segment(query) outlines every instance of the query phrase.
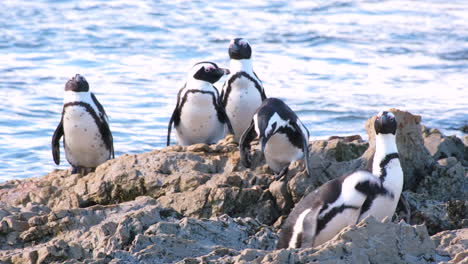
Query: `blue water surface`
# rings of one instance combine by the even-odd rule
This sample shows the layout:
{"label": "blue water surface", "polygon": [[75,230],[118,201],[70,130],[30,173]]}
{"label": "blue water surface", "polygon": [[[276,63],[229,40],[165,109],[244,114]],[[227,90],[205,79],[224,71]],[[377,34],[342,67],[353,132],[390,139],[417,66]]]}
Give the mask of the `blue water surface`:
{"label": "blue water surface", "polygon": [[64,85],[67,79],[77,73],[84,75],[109,115],[115,142],[116,157],[126,153],[140,153],[164,147],[167,125],[175,103],[177,91],[183,84],[188,70],[196,61],[209,60],[228,67],[227,47],[231,37],[246,37],[252,45],[255,70],[264,83],[267,95],[283,98],[297,113],[310,130],[313,140],[334,135],[360,134],[365,138],[364,121],[379,111],[394,107],[421,115],[425,125],[438,128],[447,134],[463,135],[459,128],[468,123],[468,1],[409,0],[393,1],[291,1],[271,0],[249,1],[127,1],[103,1],[46,0],[34,1],[2,0],[0,27],[0,181],[40,176],[56,168],[68,168],[63,152],[60,167],[53,163],[50,145],[52,134],[60,119]]}

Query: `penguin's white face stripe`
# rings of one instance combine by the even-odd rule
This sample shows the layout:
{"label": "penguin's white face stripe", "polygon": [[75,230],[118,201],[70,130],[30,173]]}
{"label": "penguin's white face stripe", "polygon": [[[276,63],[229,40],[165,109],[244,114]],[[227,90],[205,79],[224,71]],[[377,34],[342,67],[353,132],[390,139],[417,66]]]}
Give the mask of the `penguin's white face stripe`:
{"label": "penguin's white face stripe", "polygon": [[[288,120],[285,120],[281,118],[278,114],[279,113],[274,113],[269,120],[267,128],[265,130],[265,136],[270,134],[270,133],[274,134],[280,127],[290,127],[289,124]],[[273,127],[272,127],[275,122],[276,124],[276,126],[274,131],[272,131]]]}
{"label": "penguin's white face stripe", "polygon": [[193,66],[188,73],[187,78],[189,81],[193,79],[194,81],[194,75],[203,67],[205,68],[205,72],[208,69],[215,69],[214,65],[210,63],[200,63]]}
{"label": "penguin's white face stripe", "polygon": [[[387,116],[394,118],[395,118],[394,114],[392,112],[388,111],[385,112],[387,112]],[[381,111],[377,114],[377,117],[381,117],[383,115],[384,111],[383,110]]]}
{"label": "penguin's white face stripe", "polygon": [[239,45],[245,46],[250,45],[247,39],[241,39],[238,41]]}
{"label": "penguin's white face stripe", "polygon": [[290,242],[289,243],[289,248],[295,248],[298,239],[298,235],[303,231],[303,225],[304,219],[306,216],[311,210],[312,209],[307,209],[303,211],[298,217],[293,228],[293,231]]}

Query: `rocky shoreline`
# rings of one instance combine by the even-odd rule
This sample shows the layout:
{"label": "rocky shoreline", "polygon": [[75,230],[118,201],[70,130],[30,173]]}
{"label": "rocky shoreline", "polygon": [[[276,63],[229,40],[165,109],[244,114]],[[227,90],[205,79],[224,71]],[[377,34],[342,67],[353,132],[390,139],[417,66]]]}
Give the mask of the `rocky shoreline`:
{"label": "rocky shoreline", "polygon": [[333,239],[318,247],[298,250],[275,250],[278,229],[291,209],[302,197],[330,179],[359,168],[367,168],[374,151],[373,118],[367,120],[366,127],[369,134],[369,142],[365,142],[358,136],[338,137],[310,142],[312,177],[307,177],[302,163],[296,162],[290,166],[287,183],[274,181],[274,177],[258,151],[254,152],[251,171],[240,164],[238,148],[230,136],[214,145],[175,146],[136,155],[124,155],[103,164],[87,176],[71,175],[69,170],[56,170],[43,177],[10,181],[0,184],[0,263],[313,263],[464,263],[468,262],[468,137],[443,136],[438,130],[423,127],[419,116],[393,109],[398,122],[397,143],[405,177],[404,194],[411,212],[410,223],[405,223],[406,213],[400,205],[393,223],[388,219],[381,223],[369,217],[357,225],[345,229]]}

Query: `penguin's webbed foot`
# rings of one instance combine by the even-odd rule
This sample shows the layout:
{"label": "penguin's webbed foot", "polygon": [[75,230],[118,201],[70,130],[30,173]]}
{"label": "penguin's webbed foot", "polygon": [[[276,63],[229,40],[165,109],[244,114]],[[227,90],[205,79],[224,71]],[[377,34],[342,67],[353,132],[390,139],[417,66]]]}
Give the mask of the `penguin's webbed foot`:
{"label": "penguin's webbed foot", "polygon": [[279,173],[275,175],[275,180],[280,181],[286,180],[285,179],[289,170],[289,167],[287,166],[283,168]]}
{"label": "penguin's webbed foot", "polygon": [[78,167],[77,166],[73,166],[72,164],[72,169],[71,174],[75,174],[78,173]]}

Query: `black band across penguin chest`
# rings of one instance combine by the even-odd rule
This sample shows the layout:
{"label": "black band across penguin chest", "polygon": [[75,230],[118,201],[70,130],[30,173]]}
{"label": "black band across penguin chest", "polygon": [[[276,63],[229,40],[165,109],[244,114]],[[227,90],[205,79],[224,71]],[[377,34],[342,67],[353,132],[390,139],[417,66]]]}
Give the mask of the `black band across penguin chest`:
{"label": "black band across penguin chest", "polygon": [[280,133],[286,135],[291,144],[297,148],[302,149],[302,143],[303,141],[301,133],[298,131],[289,126],[282,126],[280,127],[279,127],[276,133]]}
{"label": "black band across penguin chest", "polygon": [[229,97],[232,90],[232,84],[238,79],[242,77],[246,78],[253,83],[255,87],[261,96],[262,101],[266,99],[266,97],[261,86],[257,80],[251,76],[246,72],[242,71],[236,73],[227,81],[227,85],[225,94],[222,99],[222,104],[225,108],[226,107],[228,100]]}
{"label": "black band across penguin chest", "polygon": [[85,110],[93,119],[98,128],[107,150],[111,150],[113,142],[112,141],[112,136],[110,135],[110,131],[108,131],[108,126],[104,122],[106,121],[101,120],[101,119],[91,106],[87,103],[81,102],[69,102],[71,103],[66,103],[63,108],[63,115],[68,107],[77,106],[84,108]]}

